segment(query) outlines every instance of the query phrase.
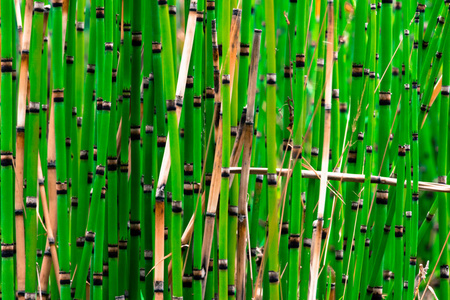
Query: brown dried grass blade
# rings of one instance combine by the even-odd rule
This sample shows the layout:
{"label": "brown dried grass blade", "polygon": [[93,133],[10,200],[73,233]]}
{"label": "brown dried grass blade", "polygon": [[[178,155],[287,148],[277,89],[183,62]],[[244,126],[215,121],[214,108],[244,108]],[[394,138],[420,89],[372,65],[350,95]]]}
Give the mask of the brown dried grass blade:
{"label": "brown dried grass blade", "polygon": [[242,164],[242,169],[240,181],[239,197],[238,202],[238,242],[237,257],[236,298],[239,300],[245,300],[246,272],[246,257],[247,219],[247,200],[248,184],[250,172],[250,165],[252,149],[254,107],[255,101],[257,75],[261,38],[261,31],[255,31],[253,40],[252,53],[249,71],[249,81],[246,116],[245,123],[242,136],[244,141],[244,146]]}

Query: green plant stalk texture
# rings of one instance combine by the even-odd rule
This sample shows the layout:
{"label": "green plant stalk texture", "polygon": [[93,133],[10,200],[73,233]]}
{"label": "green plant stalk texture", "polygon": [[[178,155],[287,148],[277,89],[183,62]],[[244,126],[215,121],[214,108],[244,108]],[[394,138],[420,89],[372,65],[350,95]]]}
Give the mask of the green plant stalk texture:
{"label": "green plant stalk texture", "polygon": [[[66,162],[65,138],[64,93],[63,86],[63,65],[62,20],[62,3],[53,3],[52,53],[53,96],[54,102],[55,127],[60,129],[55,131],[55,139],[56,161]],[[60,270],[61,300],[70,299],[70,280],[66,280],[67,277],[70,277],[68,237],[69,237],[69,230],[67,218],[67,178],[66,163],[57,164],[56,172],[57,196],[57,200],[58,234],[58,255]]]}
{"label": "green plant stalk texture", "polygon": [[[4,17],[3,24],[1,28],[1,62],[2,66],[1,83],[1,92],[2,96],[1,115],[1,171],[2,184],[1,193],[1,210],[2,246],[7,246],[11,248],[7,255],[4,255],[2,250],[1,268],[2,298],[9,300],[15,299],[14,280],[14,264],[15,266],[13,246],[14,248],[14,216],[13,212],[14,194],[14,181],[13,156],[13,132],[11,116],[13,115],[13,108],[14,104],[13,91],[14,90],[12,76],[13,78],[13,51],[12,36],[14,35],[13,26],[13,1],[1,1],[2,15]],[[11,64],[11,68],[7,69],[3,67],[7,64]]]}
{"label": "green plant stalk texture", "polygon": [[30,96],[28,120],[27,125],[30,132],[26,133],[25,145],[27,148],[27,165],[26,170],[27,188],[25,191],[26,200],[24,220],[25,230],[27,236],[25,242],[26,273],[25,284],[25,299],[33,297],[36,291],[36,286],[37,278],[35,270],[36,264],[37,239],[33,237],[37,236],[37,214],[36,210],[38,198],[37,197],[37,173],[38,161],[39,117],[40,105],[41,75],[40,68],[42,59],[43,33],[43,19],[44,3],[36,1],[34,3],[30,55],[30,62],[36,64],[34,68],[31,68],[29,73],[30,85]]}
{"label": "green plant stalk texture", "polygon": [[274,10],[274,1],[270,0],[265,0],[265,7],[266,33],[267,61],[267,148],[268,180],[268,209],[269,213],[268,220],[268,237],[267,244],[269,281],[269,291],[270,299],[279,299],[279,258],[277,253],[278,245],[278,205],[276,167],[277,163],[276,134],[276,70],[275,47],[275,25],[273,12]]}
{"label": "green plant stalk texture", "polygon": [[[181,188],[182,184],[180,171],[171,171],[172,187],[172,228],[171,232],[172,252],[172,291],[174,297],[182,297],[182,272],[181,239],[181,227],[182,219],[181,215],[183,198]],[[167,54],[163,52],[164,70],[164,93],[166,97],[167,112],[169,136],[171,163],[172,170],[181,170],[180,149],[177,117],[175,107],[175,83],[173,55]],[[172,50],[172,42],[171,38],[169,16],[167,4],[160,4],[159,9],[161,21],[161,32],[163,49]]]}

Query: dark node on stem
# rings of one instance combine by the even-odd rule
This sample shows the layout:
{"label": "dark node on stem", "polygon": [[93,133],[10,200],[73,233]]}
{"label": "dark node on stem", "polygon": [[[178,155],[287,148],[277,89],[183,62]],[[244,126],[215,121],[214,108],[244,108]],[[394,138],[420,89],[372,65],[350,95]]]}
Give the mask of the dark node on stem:
{"label": "dark node on stem", "polygon": [[151,184],[144,184],[143,187],[143,192],[144,194],[148,194],[152,192],[153,188],[153,185]]}
{"label": "dark node on stem", "polygon": [[384,231],[387,235],[390,231],[391,229],[391,226],[389,225],[385,225],[384,227]]}
{"label": "dark node on stem", "polygon": [[234,297],[236,293],[236,289],[235,285],[228,285],[228,296],[233,297]]}
{"label": "dark node on stem", "polygon": [[301,68],[305,67],[305,55],[303,54],[297,54],[296,57],[296,66],[297,68]]}
{"label": "dark node on stem", "polygon": [[15,213],[15,216],[19,216],[23,215],[23,209],[16,209],[14,213]]}
{"label": "dark node on stem", "polygon": [[196,280],[203,280],[204,276],[204,272],[205,273],[203,269],[195,269],[194,267],[193,272],[193,279]]}
{"label": "dark node on stem", "polygon": [[425,11],[425,6],[426,8],[425,4],[422,4],[418,3],[417,6],[417,11],[420,13],[424,13]]}
{"label": "dark node on stem", "polygon": [[342,250],[336,250],[335,253],[335,259],[338,261],[342,261],[343,259],[344,251]]}
{"label": "dark node on stem", "polygon": [[201,106],[201,96],[194,96],[193,101],[194,101],[193,104],[194,108],[200,108]]}
{"label": "dark node on stem", "polygon": [[93,276],[93,285],[96,286],[101,286],[102,284],[103,278],[103,274],[101,273],[94,273]]}
{"label": "dark node on stem", "polygon": [[[298,234],[291,234],[289,237],[288,248],[291,249],[298,249],[300,245],[300,235]],[[253,257],[253,252],[252,255]],[[254,250],[256,251],[256,249]],[[255,253],[256,256],[256,252]]]}
{"label": "dark node on stem", "polygon": [[395,237],[403,237],[404,231],[404,227],[399,225],[396,225],[395,228]]}
{"label": "dark node on stem", "polygon": [[119,240],[118,244],[119,250],[126,250],[127,248],[127,240]]}
{"label": "dark node on stem", "polygon": [[399,68],[395,67],[393,67],[392,70],[392,75],[394,76],[398,76],[399,74]]}
{"label": "dark node on stem", "polygon": [[12,152],[2,151],[0,155],[1,159],[1,166],[4,167],[12,166],[13,164],[13,154]]}
{"label": "dark node on stem", "polygon": [[78,197],[73,196],[72,198],[71,196],[71,206],[75,208],[76,207],[78,207]]}
{"label": "dark node on stem", "polygon": [[157,42],[152,42],[152,53],[161,53],[162,47],[161,43]]}
{"label": "dark node on stem", "polygon": [[268,73],[266,78],[267,82],[267,85],[276,85],[276,74],[274,73]]}
{"label": "dark node on stem", "polygon": [[109,266],[107,262],[106,262],[104,263],[103,264],[103,270],[102,268],[103,273],[102,273],[104,277],[108,277],[109,275]]}
{"label": "dark node on stem", "polygon": [[64,182],[57,181],[56,184],[56,191],[57,195],[63,195],[67,194],[67,184],[68,183]]}
{"label": "dark node on stem", "polygon": [[45,3],[36,1],[35,0],[34,5],[33,11],[36,13],[43,13],[44,11],[44,4]]}
{"label": "dark node on stem", "polygon": [[411,256],[409,262],[411,266],[415,266],[417,262],[417,258],[413,256]]}
{"label": "dark node on stem", "polygon": [[53,93],[53,99],[54,103],[62,103],[64,100],[64,90],[62,89],[54,89],[52,95]]}
{"label": "dark node on stem", "polygon": [[130,221],[130,235],[133,236],[140,236],[141,234],[140,221]]}
{"label": "dark node on stem", "polygon": [[175,213],[182,213],[182,202],[177,200],[173,200],[172,203],[172,212]]}
{"label": "dark node on stem", "polygon": [[376,203],[382,205],[387,205],[388,203],[388,190],[377,190],[376,197]]}
{"label": "dark node on stem", "polygon": [[365,225],[361,225],[360,230],[361,233],[364,234],[367,232],[367,226]]}
{"label": "dark node on stem", "polygon": [[348,162],[351,163],[356,163],[357,157],[357,151],[355,150],[349,150],[348,158]]}
{"label": "dark node on stem", "polygon": [[176,6],[170,5],[168,11],[169,11],[169,15],[176,15]]}
{"label": "dark node on stem", "polygon": [[153,260],[153,251],[149,250],[144,250],[144,259],[147,260]]}
{"label": "dark node on stem", "polygon": [[[113,43],[111,42],[107,43],[105,43],[105,51],[113,51]],[[114,79],[114,75],[113,73],[113,77]]]}
{"label": "dark node on stem", "polygon": [[97,19],[101,19],[104,18],[104,7],[97,7],[96,10],[96,17]]}
{"label": "dark node on stem", "polygon": [[443,96],[447,96],[447,98],[450,94],[450,86],[442,86],[441,89],[441,95]]}
{"label": "dark node on stem", "polygon": [[311,248],[312,240],[309,238],[305,238],[303,242],[303,247],[307,248]]}
{"label": "dark node on stem", "polygon": [[13,257],[13,256],[15,252],[15,247],[13,243],[11,244],[1,243],[1,254],[2,258],[8,258]]}
{"label": "dark node on stem", "polygon": [[348,276],[344,274],[342,276],[342,284],[346,285],[348,281]]}
{"label": "dark node on stem", "polygon": [[[203,11],[197,11],[196,20],[198,22],[203,22],[204,18],[204,15]],[[170,13],[170,10],[169,11]]]}
{"label": "dark node on stem", "polygon": [[86,242],[90,242],[93,243],[95,239],[95,232],[89,231],[87,231],[85,235],[85,240]]}
{"label": "dark node on stem", "polygon": [[447,176],[438,176],[438,183],[441,184],[446,184],[447,178]]}
{"label": "dark node on stem", "polygon": [[184,166],[184,175],[187,176],[192,176],[193,174],[193,164],[185,163]]}
{"label": "dark node on stem", "polygon": [[341,113],[346,113],[347,111],[347,103],[339,103],[339,109]]}
{"label": "dark node on stem", "polygon": [[391,93],[389,92],[380,92],[379,97],[379,105],[381,106],[385,106],[390,105],[391,101]]}
{"label": "dark node on stem", "polygon": [[385,281],[389,281],[390,279],[393,275],[391,271],[387,270],[383,270],[383,278]]}
{"label": "dark node on stem", "polygon": [[87,182],[88,184],[92,184],[93,180],[93,174],[92,172],[88,172]]}
{"label": "dark node on stem", "polygon": [[270,186],[276,186],[277,184],[277,175],[274,173],[268,173],[267,176],[267,185]]}
{"label": "dark node on stem", "polygon": [[85,237],[78,237],[76,240],[76,245],[79,249],[80,248],[84,247]]}
{"label": "dark node on stem", "polygon": [[206,4],[207,8],[207,10],[214,10],[215,8],[215,1],[212,1],[208,0]]}
{"label": "dark node on stem", "polygon": [[398,148],[398,156],[404,157],[406,154],[406,150],[405,146],[401,145],[399,145]]}
{"label": "dark node on stem", "polygon": [[352,66],[352,77],[362,77],[363,69],[363,65],[361,64],[355,64],[355,62]]}
{"label": "dark node on stem", "polygon": [[98,175],[103,176],[105,172],[105,167],[101,165],[98,165],[96,168],[96,175]]}
{"label": "dark node on stem", "polygon": [[221,270],[227,270],[228,268],[228,263],[227,259],[219,259],[218,262],[218,269]]}
{"label": "dark node on stem", "polygon": [[166,136],[158,136],[157,139],[157,147],[164,148],[166,144],[166,138],[167,140]]}
{"label": "dark node on stem", "polygon": [[73,64],[74,62],[74,56],[66,56],[66,64]]}
{"label": "dark node on stem", "polygon": [[382,294],[382,287],[373,287],[372,298],[372,300],[381,300],[383,299]]}
{"label": "dark node on stem", "polygon": [[173,100],[166,100],[166,104],[167,110],[168,113],[173,112],[177,111],[176,110],[176,108],[175,101]]}
{"label": "dark node on stem", "polygon": [[234,206],[230,205],[228,209],[228,213],[230,217],[237,217],[238,215],[238,206]]}
{"label": "dark node on stem", "polygon": [[154,292],[157,293],[163,293],[164,291],[164,282],[162,281],[155,281],[154,286]]}
{"label": "dark node on stem", "polygon": [[184,195],[193,195],[193,188],[192,183],[188,182],[185,182],[184,185]]}
{"label": "dark node on stem", "polygon": [[135,140],[139,140],[140,138],[140,126],[131,126],[130,129],[130,138],[132,141]]}
{"label": "dark node on stem", "polygon": [[363,132],[359,132],[357,137],[359,141],[363,141],[364,139],[364,133]]}
{"label": "dark node on stem", "polygon": [[12,63],[13,58],[2,58],[1,61],[1,72],[4,73],[9,73],[13,72]]}
{"label": "dark node on stem", "polygon": [[368,237],[365,241],[365,246],[366,248],[370,247],[370,240]]}
{"label": "dark node on stem", "polygon": [[447,265],[441,265],[440,268],[440,278],[443,279],[449,279],[449,266]]}
{"label": "dark node on stem", "polygon": [[102,110],[105,111],[110,111],[111,109],[111,102],[107,101],[103,101],[102,104]]}
{"label": "dark node on stem", "polygon": [[221,176],[223,178],[229,178],[230,176],[230,169],[228,168],[222,167]]}
{"label": "dark node on stem", "polygon": [[281,230],[281,234],[288,234],[289,232],[289,223],[287,222],[283,222],[282,225]]}
{"label": "dark node on stem", "polygon": [[60,285],[69,285],[70,283],[70,272],[59,271],[61,272],[59,272],[60,278]]}
{"label": "dark node on stem", "polygon": [[279,275],[278,272],[274,271],[270,271],[270,269],[268,273],[269,275],[269,282],[272,283],[278,283],[279,279]]}
{"label": "dark node on stem", "polygon": [[222,84],[230,84],[230,76],[229,74],[226,74],[222,75]]}

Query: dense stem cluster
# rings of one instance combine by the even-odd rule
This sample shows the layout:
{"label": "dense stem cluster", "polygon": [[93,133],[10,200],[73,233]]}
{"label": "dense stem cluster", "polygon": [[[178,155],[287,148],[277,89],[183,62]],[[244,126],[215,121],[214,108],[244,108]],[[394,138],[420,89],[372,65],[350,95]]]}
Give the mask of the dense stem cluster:
{"label": "dense stem cluster", "polygon": [[431,299],[450,299],[448,242],[450,234],[447,175],[448,167],[450,72],[450,38],[449,1],[369,0],[241,0],[77,0],[1,0],[1,173],[0,230],[1,234],[0,293],[4,299],[219,299]]}

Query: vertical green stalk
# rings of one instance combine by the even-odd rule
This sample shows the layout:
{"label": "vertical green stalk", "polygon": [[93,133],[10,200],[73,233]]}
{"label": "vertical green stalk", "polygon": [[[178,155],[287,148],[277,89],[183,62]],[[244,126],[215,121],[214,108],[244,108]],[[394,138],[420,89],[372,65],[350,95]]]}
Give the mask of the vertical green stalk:
{"label": "vertical green stalk", "polygon": [[[53,24],[52,37],[52,56],[53,94],[55,122],[55,137],[56,161],[62,162],[66,162],[65,139],[64,91],[63,78],[63,47],[62,16],[62,2],[53,2],[53,13],[52,20]],[[57,202],[58,233],[59,267],[60,265],[59,277],[61,288],[61,300],[70,299],[70,282],[69,249],[69,229],[67,217],[67,172],[65,163],[61,163],[56,165],[56,180]]]}
{"label": "vertical green stalk", "polygon": [[141,68],[141,50],[142,42],[141,19],[141,0],[136,0],[132,2],[132,23],[131,21],[132,38],[131,42],[132,46],[131,86],[130,111],[130,128],[131,150],[131,164],[130,187],[130,245],[129,283],[129,297],[133,300],[137,300],[140,296],[138,285],[139,283],[139,259],[140,237],[141,233],[140,224],[140,213],[141,209],[140,200],[141,191],[140,182],[141,178],[140,161],[140,90],[141,82],[140,78]]}
{"label": "vertical green stalk", "polygon": [[[154,91],[153,58],[151,45],[152,41],[153,29],[152,22],[145,22],[143,33],[144,45],[150,45],[144,48],[144,68],[143,72],[144,104],[144,118],[142,127],[145,131],[143,142],[143,172],[144,176],[143,189],[142,209],[144,213],[145,217],[142,221],[144,222],[143,226],[144,230],[142,246],[145,264],[145,298],[149,298],[153,297],[153,272],[149,273],[154,264],[153,255],[154,224],[153,201],[153,183],[152,183],[154,167],[154,125]],[[152,11],[150,1],[144,2],[144,9],[147,15],[151,14],[154,19],[155,17]]]}
{"label": "vertical green stalk", "polygon": [[13,97],[13,90],[14,90],[12,77],[13,73],[13,51],[12,36],[14,35],[13,24],[13,9],[12,7],[13,1],[1,1],[1,13],[3,17],[3,24],[1,28],[1,92],[2,96],[1,115],[1,176],[2,180],[1,197],[1,226],[2,230],[1,241],[1,251],[2,255],[1,264],[1,268],[2,298],[10,300],[15,299],[14,274],[14,219],[13,221],[14,186],[13,175],[14,177],[13,160],[13,139],[12,135],[13,129],[12,117],[15,100]]}
{"label": "vertical green stalk", "polygon": [[[450,84],[450,39],[447,39],[443,54],[443,69],[441,95],[439,124],[439,137],[438,144],[439,148],[438,155],[438,183],[442,184],[446,184],[446,180],[448,156],[448,119]],[[444,249],[439,262],[440,270],[440,299],[449,299],[449,256],[446,241],[448,230],[448,216],[447,193],[439,193],[439,205],[438,209],[439,227],[439,249]]]}
{"label": "vertical green stalk", "polygon": [[27,183],[24,222],[26,235],[25,246],[26,270],[25,293],[25,299],[34,299],[36,290],[37,277],[36,274],[36,262],[37,239],[34,237],[37,236],[37,214],[36,210],[37,204],[37,180],[39,127],[40,96],[41,88],[41,69],[42,56],[43,20],[44,2],[35,1],[34,3],[31,42],[30,62],[35,65],[29,70],[30,88],[30,94],[29,111],[27,124],[29,129],[25,142],[28,152],[26,172]]}
{"label": "vertical green stalk", "polygon": [[[65,112],[66,116],[65,121],[66,145],[66,149],[68,185],[68,197],[71,197],[72,191],[72,178],[73,168],[72,159],[77,155],[75,147],[77,146],[76,135],[76,110],[74,115],[73,107],[76,107],[75,87],[76,79],[76,70],[74,64],[74,60],[76,48],[76,40],[75,27],[77,3],[74,1],[69,2],[65,41],[64,48],[65,63],[64,67],[65,97]],[[73,217],[75,223],[76,215],[76,211]],[[71,272],[74,272],[74,267],[72,265]],[[77,224],[72,224],[68,226],[76,225]]]}
{"label": "vertical green stalk", "polygon": [[276,168],[277,164],[276,131],[276,69],[275,46],[275,27],[273,11],[274,11],[274,1],[270,0],[265,0],[265,7],[266,35],[267,59],[267,150],[267,155],[268,173],[267,177],[268,191],[268,204],[269,208],[268,223],[268,234],[267,249],[264,250],[268,252],[269,291],[270,298],[275,300],[279,298],[279,269],[278,246],[278,212],[277,183]]}
{"label": "vertical green stalk", "polygon": [[[94,121],[95,93],[94,88],[95,80],[96,44],[90,41],[89,47],[84,89],[83,106],[83,116],[80,148],[79,173],[78,171],[79,178],[78,207],[76,235],[77,237],[76,243],[77,249],[77,254],[71,256],[76,258],[75,262],[72,258],[72,264],[79,264],[85,241],[85,233],[89,207],[90,191],[90,187],[93,177],[92,170],[93,154],[93,144],[94,136],[92,132]],[[96,35],[96,19],[93,5],[90,10],[89,31],[89,40],[94,42]],[[72,282],[73,292],[76,285],[76,275]]]}
{"label": "vertical green stalk", "polygon": [[[411,144],[412,166],[412,175],[413,179],[412,192],[412,235],[410,246],[410,260],[409,262],[410,266],[408,282],[408,298],[413,297],[414,293],[413,283],[415,278],[417,260],[418,236],[420,232],[418,228],[419,210],[419,192],[418,188],[419,170],[419,163],[418,120],[419,105],[418,103],[419,99],[418,82],[419,69],[417,64],[418,60],[417,61],[418,49],[413,48],[411,59],[411,71],[412,93],[410,109],[411,117]],[[415,22],[413,31],[414,37],[414,44],[418,43],[418,37],[417,33],[418,27]],[[418,230],[415,233],[414,229]]]}
{"label": "vertical green stalk", "polygon": [[130,22],[131,2],[123,2],[123,30],[124,34],[123,41],[123,46],[120,52],[120,68],[122,72],[122,76],[123,80],[122,85],[122,120],[121,139],[120,162],[119,189],[119,274],[123,275],[125,280],[119,280],[119,295],[124,295],[128,293],[128,263],[129,259],[127,250],[128,248],[128,232],[129,210],[129,198],[128,171],[129,167],[128,154],[128,150],[130,131],[130,122],[129,118],[131,79],[131,68],[130,64],[131,54],[131,26]]}
{"label": "vertical green stalk", "polygon": [[[77,134],[72,134],[72,152],[73,156],[72,167],[72,179],[71,218],[71,273],[73,276],[76,265],[77,265],[79,253],[77,245],[77,238],[79,237],[78,222],[80,218],[78,215],[79,195],[84,192],[78,187],[84,187],[86,190],[86,185],[80,184],[81,174],[79,173],[81,170],[80,165],[81,163],[79,154],[81,149],[81,145],[82,141],[78,139],[78,120],[82,118],[82,108],[84,103],[84,97],[85,84],[84,79],[85,59],[84,55],[85,43],[84,26],[85,28],[85,16],[84,12],[85,6],[85,0],[81,0],[77,2],[76,31],[75,41],[76,45],[74,61],[75,65],[74,103],[72,105],[72,115],[75,111],[77,119],[77,127],[73,129]],[[82,208],[85,209],[81,214],[85,213],[87,207],[83,204]],[[87,101],[91,100],[89,95]],[[89,30],[92,30],[92,24]],[[87,86],[89,83],[85,82]],[[82,225],[81,227],[86,227]]]}
{"label": "vertical green stalk", "polygon": [[[204,10],[205,4],[203,0],[200,0],[196,3],[198,8],[196,20],[194,54],[195,52],[194,64],[195,68],[194,73],[194,91],[193,114],[193,128],[187,128],[188,130],[193,129],[193,144],[194,148],[193,155],[193,187],[194,197],[193,205],[195,217],[194,226],[193,249],[193,291],[194,299],[201,299],[202,291],[202,266],[201,257],[203,224],[201,192],[200,186],[202,182],[202,130],[203,132],[202,123],[202,76],[204,71],[203,62],[204,36],[203,32]],[[206,159],[203,157],[203,162],[206,163]]]}
{"label": "vertical green stalk", "polygon": [[[381,34],[380,38],[383,43],[380,43],[381,48],[380,61],[380,67],[381,73],[385,76],[381,79],[379,97],[379,114],[378,145],[378,161],[376,170],[382,176],[389,176],[389,156],[385,155],[389,139],[390,125],[390,104],[391,96],[390,89],[392,73],[390,63],[392,51],[391,47],[392,33],[391,27],[392,9],[392,3],[382,3],[380,20]],[[384,223],[385,225],[388,200],[388,187],[380,183],[377,188],[376,197],[374,235],[371,241],[375,247],[381,246],[380,242]],[[381,273],[380,276],[373,282],[369,282],[369,286],[374,288],[374,293],[379,293],[382,288]]]}
{"label": "vertical green stalk", "polygon": [[[295,183],[292,188],[292,196],[289,235],[289,274],[288,297],[297,299],[298,291],[299,272],[298,268],[301,227],[301,219],[303,208],[301,197],[303,181],[301,175],[302,165],[303,121],[303,112],[306,102],[306,88],[304,83],[306,46],[307,28],[306,16],[307,2],[303,1],[298,4],[296,13],[297,35],[291,38],[295,41],[296,59],[295,64],[296,70],[296,74],[294,110],[293,137],[292,161],[293,165],[293,172],[292,179]],[[302,268],[301,275],[310,276]]]}
{"label": "vertical green stalk", "polygon": [[159,1],[159,9],[161,21],[161,27],[162,43],[165,50],[163,53],[164,69],[164,93],[166,96],[167,115],[170,141],[170,152],[172,172],[171,171],[172,195],[172,227],[171,234],[172,264],[172,289],[173,297],[182,297],[182,265],[181,244],[182,202],[183,198],[182,193],[182,189],[180,159],[180,150],[175,98],[175,82],[173,57],[170,52],[172,48],[172,41],[171,37],[167,2]]}

